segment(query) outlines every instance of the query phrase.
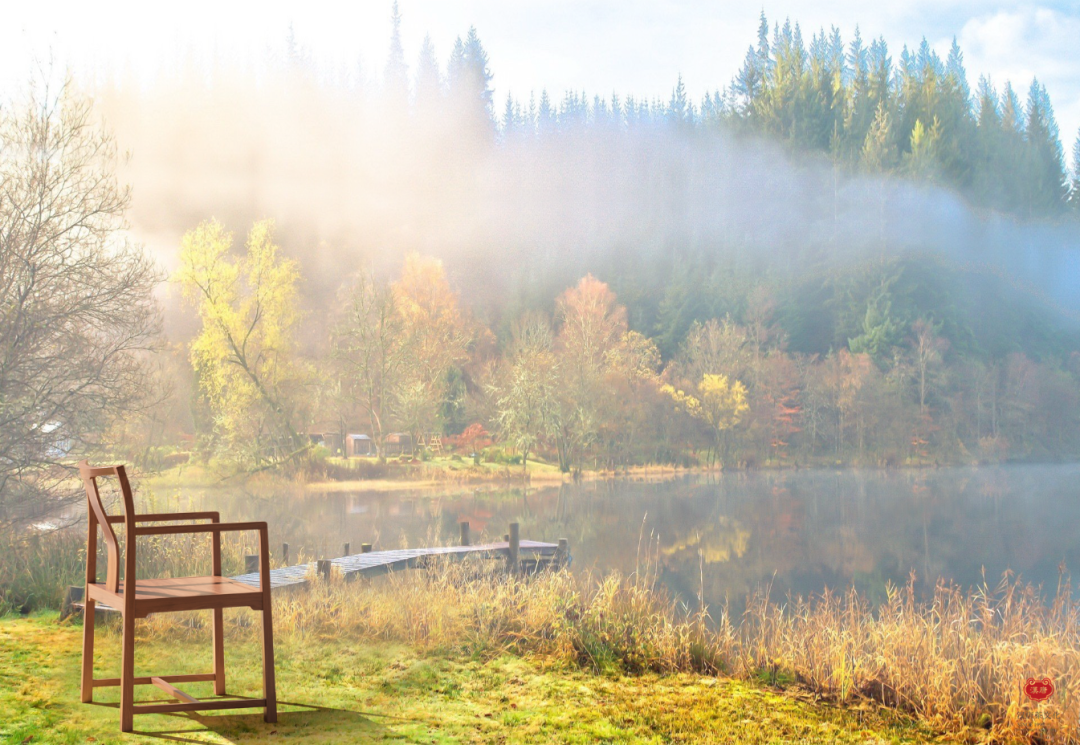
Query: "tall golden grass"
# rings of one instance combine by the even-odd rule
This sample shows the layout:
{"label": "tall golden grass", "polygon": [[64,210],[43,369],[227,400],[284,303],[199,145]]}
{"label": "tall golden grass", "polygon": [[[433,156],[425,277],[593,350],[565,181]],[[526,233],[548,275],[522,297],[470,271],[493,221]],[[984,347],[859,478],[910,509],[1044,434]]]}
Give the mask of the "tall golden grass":
{"label": "tall golden grass", "polygon": [[[1063,743],[1080,741],[1080,615],[1067,581],[1062,582],[1048,605],[1036,588],[1005,576],[996,586],[985,585],[969,590],[939,582],[928,600],[919,599],[912,581],[904,588],[889,588],[887,601],[873,609],[855,591],[778,604],[762,593],[753,599],[736,631],[737,669],[744,674],[778,665],[817,694],[842,702],[864,697],[913,713],[942,731],[986,736],[986,729],[995,739]],[[1049,677],[1057,689],[1050,699],[1040,704],[1027,698],[1023,690],[1026,679]]]}
{"label": "tall golden grass", "polygon": [[[584,666],[601,672],[694,671],[793,684],[823,698],[843,704],[869,700],[916,715],[936,729],[975,741],[1080,742],[1080,610],[1065,579],[1047,602],[1036,588],[1005,576],[998,584],[966,589],[941,582],[927,598],[916,592],[914,581],[889,589],[886,602],[873,607],[855,592],[827,593],[808,599],[774,599],[767,588],[750,598],[744,614],[692,612],[672,599],[658,583],[656,566],[651,563],[629,576],[546,572],[530,577],[508,577],[495,562],[472,559],[461,562],[433,563],[425,569],[348,583],[336,575],[328,582],[313,580],[306,589],[274,595],[276,634],[309,645],[331,640],[403,642],[429,652],[475,655],[510,653],[531,656],[549,665]],[[195,615],[159,615],[140,623],[140,633],[156,636],[196,633],[209,619]],[[169,572],[187,572],[191,546],[174,553],[145,551],[146,560]],[[1057,690],[1049,700],[1037,704],[1022,693],[1025,680],[1050,676]],[[52,565],[37,567],[34,582],[44,586],[49,568],[70,569],[79,565],[77,550],[65,545],[65,552]],[[229,613],[232,634],[255,634],[248,613]],[[239,572],[245,546],[231,548],[226,564]]]}

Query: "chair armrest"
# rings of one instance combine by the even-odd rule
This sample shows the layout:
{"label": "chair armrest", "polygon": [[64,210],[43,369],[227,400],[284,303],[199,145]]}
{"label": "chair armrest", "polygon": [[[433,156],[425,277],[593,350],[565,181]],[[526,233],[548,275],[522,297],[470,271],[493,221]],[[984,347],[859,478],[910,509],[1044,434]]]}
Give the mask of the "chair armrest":
{"label": "chair armrest", "polygon": [[[192,520],[207,519],[217,522],[220,520],[220,513],[215,511],[205,511],[201,512],[159,513],[138,514],[134,516],[135,523],[146,522],[162,522],[182,520]],[[109,523],[121,523],[125,521],[125,515],[108,516]]]}
{"label": "chair armrest", "polygon": [[260,584],[267,603],[269,602],[271,584],[269,563],[268,526],[267,522],[238,522],[236,523],[221,523],[166,525],[143,527],[134,527],[133,537],[148,535],[164,535],[206,533],[213,533],[215,546],[215,577],[220,571],[220,551],[218,538],[223,532],[259,531],[259,542]]}
{"label": "chair armrest", "polygon": [[136,527],[134,531],[135,536],[152,535],[179,534],[208,532],[213,533],[248,531],[258,531],[264,534],[268,528],[266,522],[239,522],[237,523],[220,523],[198,524],[170,525],[143,527]]}

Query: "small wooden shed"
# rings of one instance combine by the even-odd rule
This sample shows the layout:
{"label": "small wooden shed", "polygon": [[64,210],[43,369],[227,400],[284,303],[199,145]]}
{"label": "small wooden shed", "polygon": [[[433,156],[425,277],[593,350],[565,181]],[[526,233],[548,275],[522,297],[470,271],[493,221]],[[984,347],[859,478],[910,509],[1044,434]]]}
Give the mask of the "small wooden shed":
{"label": "small wooden shed", "polygon": [[346,436],[346,457],[355,457],[372,456],[376,454],[374,443],[370,436],[365,434],[351,433]]}

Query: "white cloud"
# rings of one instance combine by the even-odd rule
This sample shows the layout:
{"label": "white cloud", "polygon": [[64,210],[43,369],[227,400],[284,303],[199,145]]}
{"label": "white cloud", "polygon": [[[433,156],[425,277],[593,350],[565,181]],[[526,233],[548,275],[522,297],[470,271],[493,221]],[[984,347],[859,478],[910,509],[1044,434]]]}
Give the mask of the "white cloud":
{"label": "white cloud", "polygon": [[1048,88],[1066,149],[1070,148],[1080,126],[1080,16],[1048,8],[1024,8],[973,17],[966,22],[959,36],[969,73],[974,80],[980,72],[990,75],[999,90],[1010,79],[1022,98],[1034,76]]}

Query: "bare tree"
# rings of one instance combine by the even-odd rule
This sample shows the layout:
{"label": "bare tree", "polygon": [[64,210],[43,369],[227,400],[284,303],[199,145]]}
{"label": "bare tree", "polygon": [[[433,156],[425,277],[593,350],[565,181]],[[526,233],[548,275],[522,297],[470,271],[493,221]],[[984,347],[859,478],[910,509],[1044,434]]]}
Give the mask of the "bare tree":
{"label": "bare tree", "polygon": [[93,124],[91,104],[63,84],[57,92],[45,84],[31,85],[25,102],[0,109],[0,528],[53,515],[73,495],[65,466],[78,454],[92,451],[111,421],[146,406],[151,388],[147,354],[159,337],[159,312],[151,294],[159,276],[143,250],[124,239],[129,191],[119,186],[115,176],[116,149],[111,137]]}
{"label": "bare tree", "polygon": [[920,317],[912,325],[913,337],[911,343],[914,366],[917,373],[920,413],[925,415],[927,408],[926,402],[929,384],[940,366],[944,355],[948,348],[948,341],[938,335],[938,329],[932,321]]}

